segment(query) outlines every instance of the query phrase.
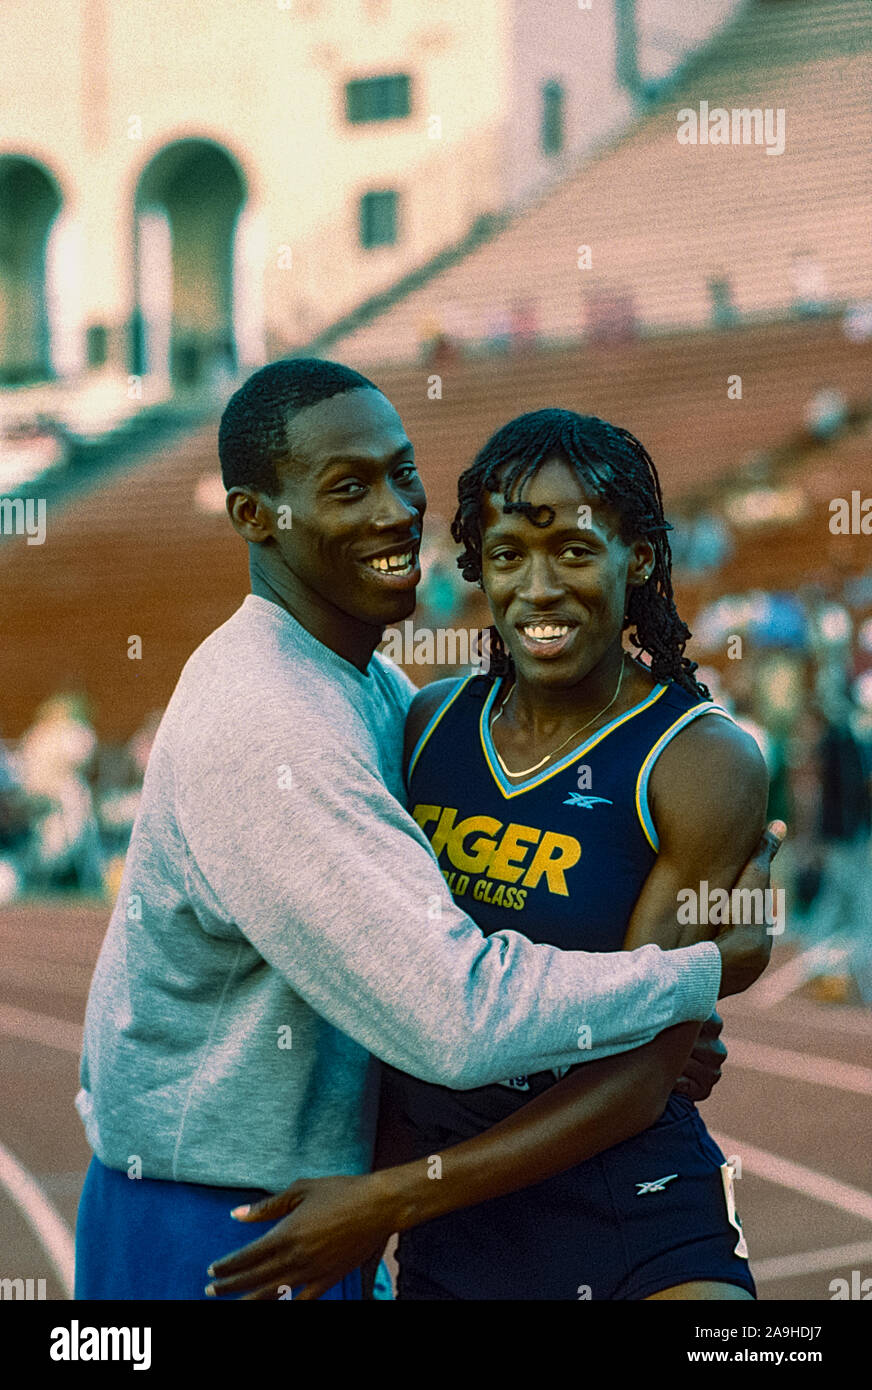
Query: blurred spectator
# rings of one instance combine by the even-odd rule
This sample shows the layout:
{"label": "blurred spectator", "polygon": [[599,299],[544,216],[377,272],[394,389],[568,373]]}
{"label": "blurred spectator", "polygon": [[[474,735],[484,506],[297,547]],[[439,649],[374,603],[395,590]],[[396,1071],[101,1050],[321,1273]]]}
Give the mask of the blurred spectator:
{"label": "blurred spectator", "polygon": [[431,313],[422,319],[418,326],[419,349],[422,363],[436,367],[448,366],[459,360],[461,354],[457,343],[438,316]]}
{"label": "blurred spectator", "polygon": [[872,301],[866,301],[849,305],[845,313],[843,327],[846,338],[851,342],[862,343],[872,338]]}
{"label": "blurred spectator", "polygon": [[794,255],[791,266],[791,277],[794,294],[794,305],[798,313],[804,316],[814,316],[824,312],[829,300],[829,293],[826,273],[822,264],[817,256],[807,251],[803,251]]}
{"label": "blurred spectator", "polygon": [[507,308],[500,306],[493,306],[486,312],[484,334],[486,347],[489,352],[496,354],[504,354],[509,352],[512,346],[512,317]]}
{"label": "blurred spectator", "polygon": [[520,299],[513,304],[511,312],[511,330],[513,345],[516,350],[523,351],[535,346],[538,335],[538,316],[535,302],[528,299]]}
{"label": "blurred spectator", "polygon": [[814,708],[806,707],[798,715],[791,730],[788,752],[792,815],[788,822],[790,829],[789,840],[794,871],[792,878],[794,901],[793,921],[804,930],[806,919],[821,887],[823,867],[823,852],[819,837],[821,793],[818,752],[824,726],[821,716]]}
{"label": "blurred spectator", "polygon": [[28,795],[41,801],[41,808],[34,821],[28,868],[33,885],[53,888],[74,886],[88,892],[103,890],[103,855],[92,796],[85,772],[96,750],[96,738],[81,700],[71,695],[57,695],[41,704],[33,725],[20,742],[19,755],[22,783]]}
{"label": "blurred spectator", "polygon": [[733,296],[733,290],[729,277],[723,273],[708,279],[708,289],[711,303],[712,321],[716,327],[723,328],[731,326],[736,322],[738,315]]}
{"label": "blurred spectator", "polygon": [[141,790],[149,755],[162,715],[161,709],[151,712],[126,745],[108,745],[99,748],[94,759],[91,782],[104,851],[108,857],[123,858],[138,809]]}
{"label": "blurred spectator", "polygon": [[809,430],[816,438],[826,439],[838,432],[845,423],[848,411],[848,402],[843,392],[834,387],[821,388],[808,402],[805,411],[805,422]]}
{"label": "blurred spectator", "polygon": [[817,751],[820,785],[819,808],[819,837],[822,851],[821,886],[813,907],[812,922],[814,937],[820,941],[833,934],[843,937],[849,952],[848,963],[865,1003],[872,1003],[872,866],[870,862],[870,832],[872,828],[872,804],[867,753],[853,730],[853,707],[845,689],[829,689],[822,700],[823,728]]}
{"label": "blurred spectator", "polygon": [[141,779],[138,768],[127,746],[111,744],[98,747],[93,760],[90,781],[93,801],[104,853],[108,856],[125,851],[138,807]]}
{"label": "blurred spectator", "polygon": [[0,906],[16,898],[24,885],[25,863],[30,836],[32,816],[31,806],[16,775],[12,761],[4,745],[0,742]]}
{"label": "blurred spectator", "polygon": [[675,530],[669,538],[675,567],[684,570],[690,578],[716,570],[730,557],[733,548],[728,528],[722,518],[713,512],[699,511],[677,524]]}

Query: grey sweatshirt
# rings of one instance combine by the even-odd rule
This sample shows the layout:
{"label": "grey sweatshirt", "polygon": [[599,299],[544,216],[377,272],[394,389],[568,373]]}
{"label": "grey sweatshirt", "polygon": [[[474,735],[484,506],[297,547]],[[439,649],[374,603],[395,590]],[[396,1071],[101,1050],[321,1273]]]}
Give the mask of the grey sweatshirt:
{"label": "grey sweatshirt", "polygon": [[[720,983],[720,956],[712,942],[665,953],[654,945],[629,953],[562,952],[505,929],[489,938],[454,904],[426,837],[402,806],[402,724],[415,689],[399,670],[377,653],[364,674],[313,638],[281,607],[253,595],[193,653],[182,673],[154,742],[121,886],[90,989],[77,1105],[92,1147],[104,1164],[122,1170],[139,1157],[143,1177],[280,1190],[299,1177],[367,1171],[371,1163],[378,1084],[378,1057],[425,1080],[462,1089],[615,1053],[644,1044],[669,1025],[710,1016]],[[578,1051],[579,1029],[590,1027],[592,1047]]]}

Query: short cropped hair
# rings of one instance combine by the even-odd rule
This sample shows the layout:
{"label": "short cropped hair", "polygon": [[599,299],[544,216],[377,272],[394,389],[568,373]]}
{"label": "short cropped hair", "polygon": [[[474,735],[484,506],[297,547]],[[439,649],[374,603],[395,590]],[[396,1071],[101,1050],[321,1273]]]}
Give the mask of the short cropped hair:
{"label": "short cropped hair", "polygon": [[234,487],[248,487],[274,496],[281,489],[276,465],[289,456],[288,423],[297,412],[336,395],[360,388],[378,389],[371,381],[353,369],[338,363],[315,358],[291,358],[269,364],[253,374],[231,398],[224,411],[219,425],[218,448],[223,483],[227,491]]}

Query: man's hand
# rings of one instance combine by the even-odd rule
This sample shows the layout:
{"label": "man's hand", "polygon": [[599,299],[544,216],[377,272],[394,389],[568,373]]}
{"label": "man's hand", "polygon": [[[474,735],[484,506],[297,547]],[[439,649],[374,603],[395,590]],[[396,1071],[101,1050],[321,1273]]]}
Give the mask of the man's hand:
{"label": "man's hand", "polygon": [[[744,991],[758,979],[768,963],[772,946],[772,933],[765,922],[751,925],[729,925],[714,939],[722,958],[722,976],[719,997],[724,997]],[[734,887],[741,890],[768,889],[772,861],[788,830],[782,821],[774,821],[767,827],[753,856],[745,866]]]}
{"label": "man's hand", "polygon": [[727,1049],[720,1037],[724,1022],[716,1012],[701,1027],[696,1044],[685,1065],[683,1073],[676,1083],[674,1091],[697,1103],[708,1098],[713,1088],[721,1078],[722,1066],[728,1055]]}

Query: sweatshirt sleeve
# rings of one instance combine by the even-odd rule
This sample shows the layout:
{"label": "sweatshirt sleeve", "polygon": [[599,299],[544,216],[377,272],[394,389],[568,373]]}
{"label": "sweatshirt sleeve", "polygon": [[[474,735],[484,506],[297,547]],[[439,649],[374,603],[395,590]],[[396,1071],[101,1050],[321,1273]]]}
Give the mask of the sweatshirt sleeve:
{"label": "sweatshirt sleeve", "polygon": [[346,746],[319,751],[320,740],[296,741],[292,759],[265,719],[261,729],[247,729],[217,756],[191,758],[176,781],[176,815],[189,855],[189,878],[206,911],[235,926],[313,1009],[382,1060],[425,1081],[467,1090],[504,1078],[603,1057],[642,1045],[672,1024],[708,1018],[715,1006],[720,983],[720,954],[712,942],[666,952],[651,944],[632,952],[592,953],[558,950],[506,929],[487,937],[453,902],[427,838],[365,759]]}

